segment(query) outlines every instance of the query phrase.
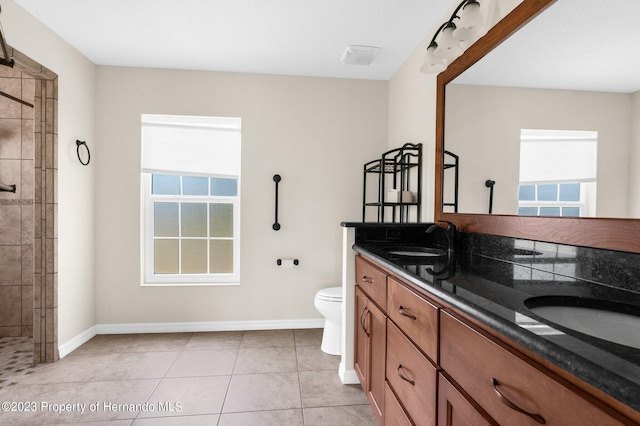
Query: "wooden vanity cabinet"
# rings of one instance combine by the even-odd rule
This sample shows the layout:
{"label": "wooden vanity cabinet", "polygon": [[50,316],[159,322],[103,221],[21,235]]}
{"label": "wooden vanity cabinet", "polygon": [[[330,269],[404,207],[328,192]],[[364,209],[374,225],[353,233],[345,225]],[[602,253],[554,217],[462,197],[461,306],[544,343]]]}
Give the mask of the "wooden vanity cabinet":
{"label": "wooden vanity cabinet", "polygon": [[438,335],[439,331],[438,308],[434,304],[419,296],[397,280],[388,276],[387,281],[388,294],[387,301],[387,310],[388,316],[417,347],[429,357],[434,364],[438,364]]}
{"label": "wooden vanity cabinet", "polygon": [[387,275],[375,266],[360,256],[357,256],[355,268],[356,276],[356,283],[367,295],[371,299],[382,309],[386,309],[387,301]]}
{"label": "wooden vanity cabinet", "polygon": [[387,342],[386,375],[388,383],[398,396],[398,400],[404,407],[409,417],[416,426],[436,426],[436,409],[437,369],[400,330],[394,323],[388,320],[387,329]]}
{"label": "wooden vanity cabinet", "polygon": [[619,412],[586,391],[579,380],[549,369],[508,343],[495,332],[471,322],[455,309],[436,298],[421,292],[389,271],[358,255],[356,259],[355,369],[380,424],[393,426],[412,425],[464,426],[489,425],[604,425],[637,424],[625,417],[626,411]]}
{"label": "wooden vanity cabinet", "polygon": [[453,380],[497,422],[506,425],[618,425],[622,423],[553,378],[516,352],[495,341],[447,312],[441,311],[440,323],[441,327],[440,342],[441,366]]}
{"label": "wooden vanity cabinet", "polygon": [[[378,300],[386,301],[386,275],[362,259],[357,257],[356,266],[356,276],[360,278],[355,288],[356,303],[355,316],[355,351],[354,368],[360,380],[361,384],[379,422],[383,424],[385,397],[386,333],[386,314],[374,301],[370,294],[365,289],[371,291]],[[384,298],[380,293],[379,288],[384,288]]]}
{"label": "wooden vanity cabinet", "polygon": [[499,425],[478,406],[477,403],[466,396],[459,390],[446,378],[445,373],[440,372],[438,380],[438,426],[472,426]]}
{"label": "wooden vanity cabinet", "polygon": [[395,395],[391,389],[388,383],[385,384],[385,402],[384,425],[403,426],[413,426],[413,424],[402,407]]}

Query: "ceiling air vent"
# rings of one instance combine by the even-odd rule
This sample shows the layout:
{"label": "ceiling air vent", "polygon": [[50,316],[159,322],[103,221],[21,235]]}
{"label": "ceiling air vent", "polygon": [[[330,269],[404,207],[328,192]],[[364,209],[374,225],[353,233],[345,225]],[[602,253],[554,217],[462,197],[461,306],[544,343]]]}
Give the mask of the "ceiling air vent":
{"label": "ceiling air vent", "polygon": [[350,45],[352,46],[347,46],[341,60],[342,64],[368,65],[372,62],[375,57],[380,50],[381,49],[377,47],[365,46],[358,46]]}

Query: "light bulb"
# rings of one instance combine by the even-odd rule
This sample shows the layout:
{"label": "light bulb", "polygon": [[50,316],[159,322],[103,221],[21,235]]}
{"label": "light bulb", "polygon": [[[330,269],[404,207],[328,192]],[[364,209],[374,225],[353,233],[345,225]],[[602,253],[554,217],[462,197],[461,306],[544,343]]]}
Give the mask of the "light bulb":
{"label": "light bulb", "polygon": [[475,0],[470,0],[462,9],[460,19],[456,25],[457,27],[453,34],[453,37],[458,40],[472,42],[476,40],[484,34],[485,29],[483,19],[480,10],[480,4]]}
{"label": "light bulb", "polygon": [[445,59],[452,59],[462,55],[462,50],[460,46],[460,42],[453,37],[453,34],[456,29],[456,25],[450,22],[443,29],[437,42],[438,46],[434,53],[434,57]]}
{"label": "light bulb", "polygon": [[421,72],[429,74],[434,74],[442,71],[447,68],[443,60],[435,57],[434,54],[437,48],[437,44],[433,43],[427,48],[427,52],[425,56],[423,64],[420,69]]}

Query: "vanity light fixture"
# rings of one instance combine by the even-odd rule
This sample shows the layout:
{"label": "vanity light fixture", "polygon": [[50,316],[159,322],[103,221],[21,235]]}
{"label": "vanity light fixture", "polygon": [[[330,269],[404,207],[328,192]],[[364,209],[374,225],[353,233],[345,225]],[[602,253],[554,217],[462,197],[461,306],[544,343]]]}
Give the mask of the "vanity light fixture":
{"label": "vanity light fixture", "polygon": [[438,73],[444,70],[450,62],[462,54],[464,50],[479,38],[486,33],[484,22],[480,9],[480,3],[476,0],[464,0],[457,6],[450,19],[439,27],[432,39],[428,47],[424,62],[419,71],[425,73]]}

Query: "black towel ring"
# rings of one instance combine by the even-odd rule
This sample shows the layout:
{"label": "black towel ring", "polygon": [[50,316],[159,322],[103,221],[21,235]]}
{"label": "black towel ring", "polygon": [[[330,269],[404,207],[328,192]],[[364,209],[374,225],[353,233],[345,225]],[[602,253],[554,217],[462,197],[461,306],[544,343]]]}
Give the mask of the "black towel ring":
{"label": "black towel ring", "polygon": [[[85,166],[89,164],[91,156],[90,155],[90,151],[85,141],[76,140],[77,150],[77,157],[81,164]],[[86,162],[83,161],[81,156],[80,149],[80,148],[83,144],[84,145],[86,152],[86,158],[87,156]]]}

